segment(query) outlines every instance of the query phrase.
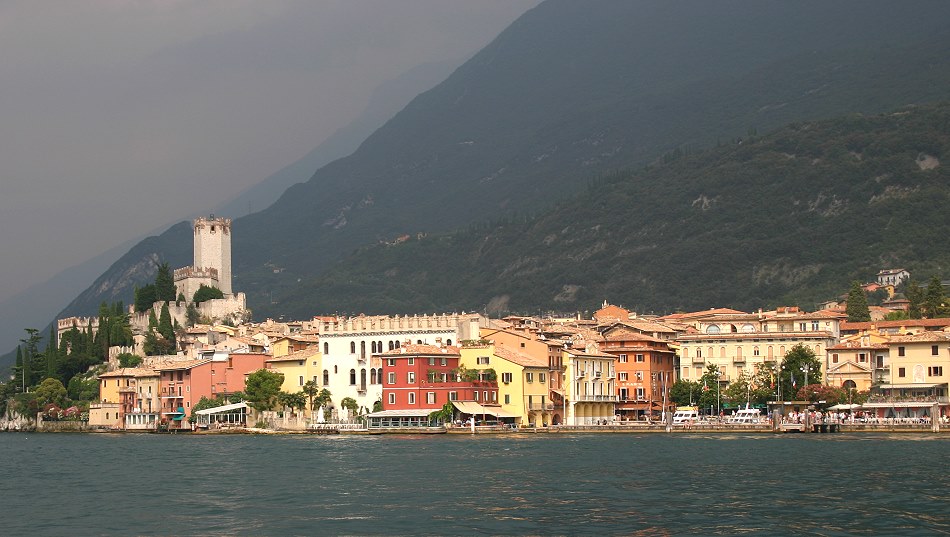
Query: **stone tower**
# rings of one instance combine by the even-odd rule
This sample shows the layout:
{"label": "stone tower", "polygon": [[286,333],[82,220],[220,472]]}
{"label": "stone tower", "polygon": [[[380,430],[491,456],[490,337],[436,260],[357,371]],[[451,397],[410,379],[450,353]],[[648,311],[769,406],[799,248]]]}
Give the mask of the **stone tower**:
{"label": "stone tower", "polygon": [[232,295],[231,268],[231,218],[216,218],[212,214],[209,218],[199,217],[194,222],[194,268],[199,270],[206,269],[216,269],[218,287],[225,296]]}

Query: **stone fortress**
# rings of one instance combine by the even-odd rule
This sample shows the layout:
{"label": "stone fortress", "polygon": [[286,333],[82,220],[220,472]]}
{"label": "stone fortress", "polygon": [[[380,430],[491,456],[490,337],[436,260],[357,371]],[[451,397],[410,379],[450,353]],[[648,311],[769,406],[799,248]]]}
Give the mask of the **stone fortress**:
{"label": "stone fortress", "polygon": [[[200,217],[193,221],[194,237],[194,261],[192,266],[175,269],[173,274],[177,291],[187,299],[183,302],[172,302],[168,304],[170,316],[182,326],[187,326],[187,305],[201,285],[215,287],[223,291],[223,298],[204,301],[196,306],[202,321],[238,324],[249,317],[244,293],[233,293],[231,278],[231,219],[211,216]],[[90,325],[94,333],[98,327],[98,317],[72,317],[57,320],[57,337],[61,340],[63,334],[74,327],[84,331]],[[136,335],[136,351],[141,352],[142,335],[148,330],[149,312],[136,313],[133,305],[129,305],[130,325]],[[152,307],[157,318],[160,314],[163,302],[156,302]]]}

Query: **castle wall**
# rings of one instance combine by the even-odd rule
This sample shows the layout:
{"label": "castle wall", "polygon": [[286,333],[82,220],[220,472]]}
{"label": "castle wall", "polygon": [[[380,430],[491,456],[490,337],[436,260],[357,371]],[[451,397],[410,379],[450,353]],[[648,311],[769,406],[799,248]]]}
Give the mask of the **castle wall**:
{"label": "castle wall", "polygon": [[231,277],[231,220],[226,218],[212,218],[197,218],[194,223],[194,267],[198,269],[212,268],[217,270],[218,276],[218,288],[226,295],[232,294]]}

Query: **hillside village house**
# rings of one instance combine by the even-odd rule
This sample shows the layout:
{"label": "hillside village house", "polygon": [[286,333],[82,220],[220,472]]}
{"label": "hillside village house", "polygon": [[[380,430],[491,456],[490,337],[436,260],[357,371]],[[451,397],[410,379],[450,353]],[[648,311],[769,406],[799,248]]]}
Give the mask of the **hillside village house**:
{"label": "hillside village house", "polygon": [[442,315],[400,316],[360,316],[345,318],[331,318],[320,321],[315,320],[313,329],[319,333],[319,348],[322,354],[321,388],[326,388],[331,392],[334,406],[340,409],[340,402],[347,397],[355,399],[362,412],[368,412],[377,401],[384,401],[382,363],[378,355],[398,348],[406,343],[450,346],[462,339],[477,339],[479,325],[484,319],[476,314],[446,314]]}
{"label": "hillside village house", "polygon": [[888,346],[887,345],[888,337],[875,332],[842,337],[841,341],[827,349],[828,356],[827,361],[828,366],[825,376],[825,384],[840,387],[854,391],[868,391],[875,380],[875,373],[883,370],[887,361]]}
{"label": "hillside village house", "polygon": [[948,385],[950,381],[950,332],[922,332],[917,334],[893,336],[888,342],[887,362],[882,369],[882,383],[872,386],[870,399],[863,406],[873,412],[880,418],[931,418],[937,416],[950,416],[950,404],[948,400]]}
{"label": "hillside village house", "polygon": [[637,420],[649,418],[661,418],[663,414],[663,405],[665,400],[667,412],[671,411],[675,405],[668,400],[668,392],[675,379],[675,354],[669,345],[670,341],[649,335],[644,332],[649,331],[655,334],[672,332],[671,330],[655,323],[640,322],[634,323],[628,322],[615,322],[603,332],[604,341],[600,345],[601,351],[616,357],[617,415],[622,420]]}
{"label": "hillside village house", "polygon": [[[283,374],[284,378],[281,390],[288,393],[295,393],[301,391],[306,382],[311,381],[320,384],[319,374],[322,369],[322,357],[316,345],[295,352],[266,359],[265,364],[266,369]],[[305,408],[305,414],[309,415],[310,410]]]}
{"label": "hillside village house", "polygon": [[562,360],[566,367],[564,411],[566,425],[587,425],[611,423],[615,421],[615,406],[618,401],[616,382],[615,356],[600,352],[596,343],[591,342],[577,349],[568,348],[562,349]]}
{"label": "hillside village house", "polygon": [[460,351],[460,364],[466,368],[483,372],[493,370],[497,379],[499,408],[495,416],[506,420],[511,419],[515,426],[535,427],[551,425],[554,409],[549,397],[548,380],[548,364],[545,356],[533,356],[502,344],[470,344],[462,347]]}
{"label": "hillside village house", "polygon": [[678,336],[677,342],[680,346],[680,379],[697,381],[709,365],[716,366],[721,374],[719,380],[724,388],[734,379],[742,375],[752,375],[759,369],[765,367],[777,367],[787,352],[793,347],[800,344],[809,348],[821,359],[823,374],[828,370],[826,348],[834,345],[839,336],[839,324],[844,315],[826,310],[810,313],[801,312],[796,307],[780,308],[774,312],[746,313],[718,313],[693,318],[689,321],[696,331]]}
{"label": "hillside village house", "polygon": [[192,406],[203,397],[211,398],[243,391],[247,375],[264,367],[264,361],[270,355],[233,353],[225,355],[215,354],[208,358],[174,363],[156,368],[160,375],[159,383],[162,421],[171,429],[178,429],[186,427]]}
{"label": "hillside village house", "polygon": [[382,363],[383,389],[383,410],[368,414],[369,428],[424,427],[430,424],[429,413],[440,410],[447,403],[454,403],[460,412],[470,414],[479,419],[495,418],[499,412],[497,382],[481,378],[474,380],[466,380],[459,377],[458,373],[460,354],[458,346],[415,344],[410,343],[378,355]]}

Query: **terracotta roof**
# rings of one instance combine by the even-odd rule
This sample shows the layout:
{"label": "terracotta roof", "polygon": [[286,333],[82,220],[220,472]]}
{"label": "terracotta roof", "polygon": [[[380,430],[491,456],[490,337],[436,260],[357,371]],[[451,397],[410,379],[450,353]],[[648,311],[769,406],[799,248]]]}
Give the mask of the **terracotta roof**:
{"label": "terracotta roof", "polygon": [[950,318],[939,318],[937,319],[906,319],[902,320],[862,322],[851,322],[843,321],[840,325],[840,330],[869,330],[875,328],[903,328],[926,327],[945,327],[950,326]]}
{"label": "terracotta roof", "polygon": [[134,377],[155,376],[158,374],[155,370],[144,368],[120,368],[113,371],[101,374],[98,378],[127,377]]}
{"label": "terracotta roof", "polygon": [[320,354],[319,350],[315,348],[308,348],[290,354],[272,358],[265,360],[265,362],[271,362],[294,361],[306,360],[312,357]]}
{"label": "terracotta roof", "polygon": [[413,354],[420,355],[442,355],[446,354],[453,355],[460,355],[459,347],[453,346],[446,346],[440,347],[435,345],[421,344],[408,344],[400,347],[400,348],[385,352],[380,354],[380,356],[396,356]]}
{"label": "terracotta roof", "polygon": [[859,340],[843,342],[827,348],[827,350],[840,350],[863,349],[884,349],[889,348],[884,344],[876,343],[862,344]]}
{"label": "terracotta roof", "polygon": [[889,342],[890,344],[899,343],[930,342],[946,342],[950,341],[950,333],[944,332],[938,332],[926,331],[917,334],[900,336],[901,335],[892,336]]}
{"label": "terracotta roof", "polygon": [[156,371],[172,371],[190,369],[196,366],[211,362],[210,357],[209,359],[193,360],[172,363],[168,365],[156,367]]}
{"label": "terracotta roof", "polygon": [[495,355],[503,359],[524,367],[540,367],[547,368],[549,364],[546,356],[544,357],[538,357],[530,355],[502,346],[496,346],[494,352]]}
{"label": "terracotta roof", "polygon": [[672,314],[657,318],[661,320],[667,319],[674,320],[691,319],[717,314],[742,314],[747,312],[725,308],[714,308],[712,309],[697,312],[693,312]]}

